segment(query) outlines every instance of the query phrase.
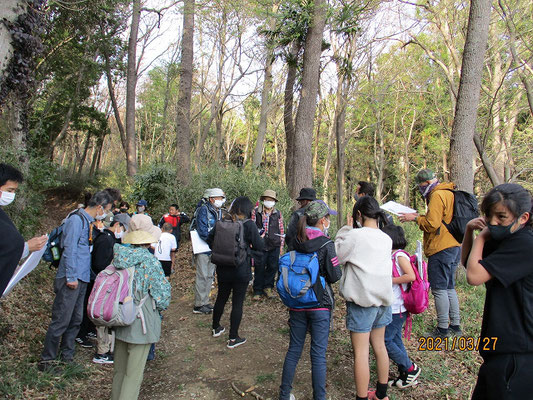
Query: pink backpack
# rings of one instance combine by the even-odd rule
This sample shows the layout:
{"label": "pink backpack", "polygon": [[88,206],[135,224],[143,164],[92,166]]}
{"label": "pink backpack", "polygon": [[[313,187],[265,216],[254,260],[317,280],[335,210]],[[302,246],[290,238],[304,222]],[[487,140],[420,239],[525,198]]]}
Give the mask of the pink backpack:
{"label": "pink backpack", "polygon": [[404,306],[408,313],[405,329],[405,335],[409,340],[412,322],[411,314],[419,314],[423,312],[428,308],[429,300],[429,292],[430,286],[427,274],[427,264],[423,259],[421,265],[422,269],[419,273],[418,266],[418,261],[416,255],[411,255],[403,250],[397,250],[392,255],[393,266],[392,271],[393,277],[400,277],[396,267],[396,255],[400,252],[402,252],[408,256],[415,275],[415,280],[408,284],[407,290],[403,290],[403,285],[399,285],[402,293],[402,297],[404,302]]}
{"label": "pink backpack", "polygon": [[[95,282],[88,301],[87,311],[89,318],[93,321],[95,325],[111,327],[132,325],[138,315],[144,323],[144,320],[141,308],[149,295],[142,299],[140,303],[136,305],[133,298],[133,280],[135,271],[135,267],[121,269],[117,269],[112,265],[110,265],[97,275]],[[146,329],[143,322],[143,331]]]}

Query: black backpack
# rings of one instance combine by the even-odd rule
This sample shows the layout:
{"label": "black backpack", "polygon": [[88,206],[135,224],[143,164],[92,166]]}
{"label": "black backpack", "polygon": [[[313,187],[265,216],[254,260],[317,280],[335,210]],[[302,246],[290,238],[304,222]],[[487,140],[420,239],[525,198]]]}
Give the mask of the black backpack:
{"label": "black backpack", "polygon": [[248,255],[249,247],[244,240],[244,227],[243,225],[246,220],[242,221],[233,221],[221,220],[216,222],[215,228],[215,232],[211,248],[212,252],[211,257],[211,262],[216,265],[220,265],[237,267],[245,262]]}
{"label": "black backpack", "polygon": [[[72,212],[64,219],[60,225],[52,230],[49,235],[45,250],[43,254],[43,260],[50,263],[50,267],[58,268],[63,251],[62,235],[64,224],[68,218],[69,218],[73,215],[77,215],[82,221],[82,231],[85,227],[85,219],[80,213],[79,209]],[[91,243],[91,238],[89,240]]]}
{"label": "black backpack", "polygon": [[473,194],[459,190],[451,190],[454,195],[454,202],[452,219],[449,224],[443,222],[448,230],[457,241],[457,242],[462,243],[466,229],[466,224],[473,219],[479,217],[478,200]]}

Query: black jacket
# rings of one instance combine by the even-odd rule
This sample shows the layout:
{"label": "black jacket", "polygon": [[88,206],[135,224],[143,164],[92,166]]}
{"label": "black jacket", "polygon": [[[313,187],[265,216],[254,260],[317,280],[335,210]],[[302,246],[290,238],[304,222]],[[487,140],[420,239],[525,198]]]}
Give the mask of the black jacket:
{"label": "black jacket", "polygon": [[93,235],[93,250],[91,254],[91,268],[94,274],[97,274],[111,264],[113,257],[113,247],[115,243],[120,243],[120,241],[116,239],[113,232],[105,228],[102,232],[95,230],[96,231]]}
{"label": "black jacket", "polygon": [[11,279],[14,272],[22,256],[24,248],[24,240],[11,220],[0,206],[0,231],[2,234],[2,239],[0,242],[0,298]]}
{"label": "black jacket", "polygon": [[320,236],[301,243],[297,238],[294,242],[294,250],[303,253],[311,253],[316,252],[320,267],[319,274],[325,278],[326,284],[326,289],[323,293],[320,307],[334,308],[335,301],[333,291],[330,284],[336,282],[342,277],[342,271],[338,262],[334,243],[327,236]]}
{"label": "black jacket", "polygon": [[[251,255],[249,255],[244,263],[236,267],[232,266],[218,265],[216,271],[218,280],[222,282],[248,282],[252,279],[251,264]],[[264,241],[260,236],[254,222],[250,220],[246,220],[243,225],[244,230],[243,235],[244,240],[251,249],[250,253],[258,251],[260,252],[264,250]],[[213,242],[214,236],[216,233],[216,225],[210,232],[207,241],[207,243],[211,246]]]}
{"label": "black jacket", "polygon": [[[275,208],[271,214],[270,213],[268,224],[268,234],[266,234],[264,238],[265,246],[265,252],[281,246],[281,241],[280,220],[283,221],[282,216],[280,211]],[[258,229],[261,230],[263,229],[263,222],[264,214],[263,207],[259,206],[254,209],[254,215],[252,215],[252,220],[255,214],[255,222]]]}

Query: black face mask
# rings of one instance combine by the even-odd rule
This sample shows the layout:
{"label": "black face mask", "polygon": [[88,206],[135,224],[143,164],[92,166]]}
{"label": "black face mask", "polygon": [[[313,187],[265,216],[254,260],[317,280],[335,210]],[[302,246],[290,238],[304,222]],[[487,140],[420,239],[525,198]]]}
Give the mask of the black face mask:
{"label": "black face mask", "polygon": [[506,226],[499,225],[495,225],[487,224],[492,240],[493,239],[496,241],[501,241],[507,238],[520,229],[519,227],[515,232],[511,232],[511,229],[516,222],[516,220],[510,224]]}
{"label": "black face mask", "polygon": [[127,213],[128,209],[124,208],[120,208],[120,212],[123,213]]}

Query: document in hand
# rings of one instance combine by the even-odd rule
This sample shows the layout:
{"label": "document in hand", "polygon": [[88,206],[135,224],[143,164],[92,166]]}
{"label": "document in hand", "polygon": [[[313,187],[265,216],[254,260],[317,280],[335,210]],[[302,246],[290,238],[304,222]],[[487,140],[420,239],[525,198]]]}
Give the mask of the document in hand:
{"label": "document in hand", "polygon": [[17,283],[34,269],[36,268],[42,256],[46,249],[45,245],[41,250],[31,253],[27,260],[17,269],[7,286],[2,295],[3,298],[10,292]]}
{"label": "document in hand", "polygon": [[197,231],[196,230],[192,230],[191,232],[190,230],[190,234],[192,245],[194,255],[195,254],[210,252],[211,250],[209,246],[205,241],[201,239]]}
{"label": "document in hand", "polygon": [[381,210],[382,209],[395,215],[398,215],[408,213],[413,213],[417,212],[417,211],[409,207],[403,205],[399,203],[393,201],[389,201],[381,206]]}

